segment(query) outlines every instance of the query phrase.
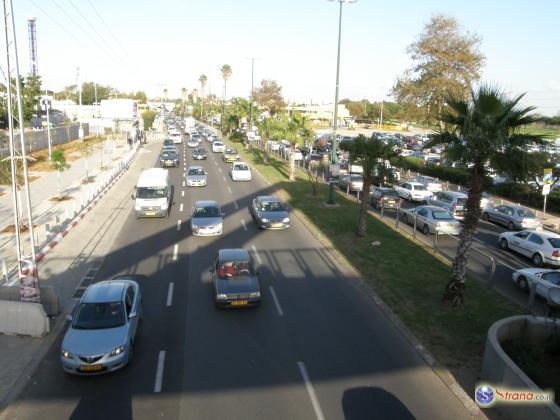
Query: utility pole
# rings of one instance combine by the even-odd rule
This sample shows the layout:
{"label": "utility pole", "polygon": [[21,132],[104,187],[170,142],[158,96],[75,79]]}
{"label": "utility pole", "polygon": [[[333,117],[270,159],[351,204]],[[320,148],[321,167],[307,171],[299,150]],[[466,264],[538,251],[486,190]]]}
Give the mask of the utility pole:
{"label": "utility pole", "polygon": [[50,100],[48,97],[48,93],[46,89],[45,90],[45,97],[43,101],[46,110],[47,124],[48,147],[48,160],[50,161],[52,157],[52,144],[51,140],[50,123],[50,115],[49,111],[50,105]]}
{"label": "utility pole", "polygon": [[[16,240],[18,256],[18,273],[20,281],[20,298],[22,302],[29,302],[40,303],[40,293],[38,273],[36,265],[35,244],[27,164],[27,157],[25,151],[24,125],[21,88],[14,18],[12,0],[3,0],[7,65],[8,105],[8,116],[12,178]],[[26,192],[28,229],[30,238],[31,256],[26,256],[21,255],[20,225],[18,216],[19,206],[17,195],[17,187],[15,161],[18,158],[22,160],[24,183]],[[16,104],[18,113],[17,120],[19,127],[21,154],[19,158],[15,156],[13,119],[12,108],[12,94],[11,81],[12,77],[11,58],[13,52],[15,67],[15,81],[17,100]],[[22,270],[21,263],[27,263],[26,272]]]}

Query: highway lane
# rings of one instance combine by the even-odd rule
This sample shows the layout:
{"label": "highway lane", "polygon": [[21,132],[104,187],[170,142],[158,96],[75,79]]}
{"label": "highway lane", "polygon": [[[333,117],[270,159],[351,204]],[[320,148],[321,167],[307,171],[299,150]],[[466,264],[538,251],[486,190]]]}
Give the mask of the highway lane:
{"label": "highway lane", "polygon": [[[273,191],[257,177],[248,183],[232,182],[219,154],[199,163],[209,171],[209,185],[205,188],[182,187],[184,168],[193,163],[187,150],[187,163],[170,171],[175,188],[174,205],[169,219],[135,219],[132,210],[95,281],[126,273],[136,275],[144,294],[144,317],[135,348],[135,357],[131,366],[118,373],[99,377],[73,377],[63,373],[58,362],[60,338],[52,347],[24,392],[9,410],[9,418],[131,418],[269,418],[273,419],[348,418],[355,414],[400,418],[467,418],[466,410],[425,364],[362,290],[359,282],[348,272],[334,263],[331,256],[296,219],[286,231],[259,231],[251,220],[247,208],[254,195]],[[213,306],[209,267],[212,258],[219,248],[241,246],[250,250],[261,273],[263,303],[261,308],[241,311],[217,310]],[[225,213],[224,234],[220,237],[201,238],[192,236],[189,226],[190,210],[195,200],[211,198],[220,202]],[[155,153],[161,145],[148,145]]]}

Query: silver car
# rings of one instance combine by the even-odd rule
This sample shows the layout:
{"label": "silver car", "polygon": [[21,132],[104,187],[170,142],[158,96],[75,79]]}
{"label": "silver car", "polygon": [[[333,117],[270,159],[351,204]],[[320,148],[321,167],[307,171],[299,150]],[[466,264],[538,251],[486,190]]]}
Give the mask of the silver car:
{"label": "silver car", "polygon": [[251,215],[257,226],[264,229],[285,229],[290,227],[290,220],[287,207],[281,200],[274,196],[259,196],[254,199],[250,208]]}
{"label": "silver car", "polygon": [[202,200],[200,201],[196,201],[192,210],[191,225],[192,233],[196,236],[215,236],[223,234],[223,214],[221,211],[220,207],[216,201]]}
{"label": "silver car", "polygon": [[339,183],[339,187],[344,190],[355,191],[363,191],[363,177],[360,175],[356,175],[352,174],[350,175],[345,175],[340,178]]}
{"label": "silver car", "polygon": [[458,220],[463,220],[466,208],[467,198],[469,197],[465,194],[460,192],[447,191],[445,192],[435,192],[432,196],[425,199],[424,202],[426,205],[430,205],[444,208],[451,212],[454,218]]}
{"label": "silver car", "polygon": [[458,235],[461,229],[460,222],[456,220],[448,210],[440,207],[432,206],[419,206],[407,212],[403,212],[401,218],[405,223],[414,226],[415,220],[416,218],[416,228],[422,231],[425,235],[432,234],[441,234]]}
{"label": "silver car", "polygon": [[506,227],[510,230],[542,230],[542,220],[536,217],[535,213],[530,209],[524,207],[511,205],[501,205],[496,207],[484,209],[482,215],[483,220],[497,223]]}
{"label": "silver car", "polygon": [[540,232],[525,230],[518,232],[504,232],[499,235],[498,242],[501,249],[505,250],[510,249],[531,259],[534,265],[539,267],[545,264],[560,266],[560,235],[552,232],[541,231]]}
{"label": "silver car", "polygon": [[73,316],[66,317],[72,322],[66,333],[62,343],[60,356],[63,369],[68,373],[80,375],[95,375],[115,371],[127,365],[132,359],[134,341],[142,313],[142,298],[139,285],[134,281],[124,276],[113,280],[96,283],[88,287],[77,306]]}
{"label": "silver car", "polygon": [[532,284],[536,284],[535,293],[547,300],[548,294],[550,289],[560,287],[560,271],[558,270],[535,268],[526,268],[514,272],[512,276],[513,281],[524,291],[529,291]]}
{"label": "silver car", "polygon": [[190,166],[187,170],[185,177],[187,186],[207,186],[207,174],[202,166]]}

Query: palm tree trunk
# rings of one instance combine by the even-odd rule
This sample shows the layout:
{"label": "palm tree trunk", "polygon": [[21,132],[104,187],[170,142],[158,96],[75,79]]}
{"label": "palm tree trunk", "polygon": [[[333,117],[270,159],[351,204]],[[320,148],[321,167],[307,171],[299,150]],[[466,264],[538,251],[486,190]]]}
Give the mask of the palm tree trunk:
{"label": "palm tree trunk", "polygon": [[484,165],[478,161],[472,169],[471,180],[471,184],[468,195],[465,217],[463,221],[456,254],[452,266],[453,271],[451,279],[446,286],[442,297],[442,301],[451,301],[453,306],[462,305],[464,302],[464,297],[466,274],[469,253],[475,231],[477,227],[481,211],[480,206],[480,201],[482,193],[484,174]]}
{"label": "palm tree trunk", "polygon": [[373,180],[369,177],[364,177],[363,182],[363,189],[361,197],[360,214],[359,213],[358,227],[356,232],[356,236],[361,237],[367,237],[367,213],[369,205],[369,190]]}
{"label": "palm tree trunk", "polygon": [[295,144],[294,142],[291,146],[290,151],[291,149],[290,158],[290,164],[289,181],[295,181],[295,172],[296,168],[295,161]]}

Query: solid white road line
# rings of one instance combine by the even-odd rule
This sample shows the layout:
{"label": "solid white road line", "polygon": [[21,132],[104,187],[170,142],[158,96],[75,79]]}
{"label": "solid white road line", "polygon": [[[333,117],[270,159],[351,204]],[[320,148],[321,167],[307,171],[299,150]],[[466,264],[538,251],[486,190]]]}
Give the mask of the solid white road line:
{"label": "solid white road line", "polygon": [[227,182],[226,178],[223,174],[222,177],[225,183],[226,182]]}
{"label": "solid white road line", "polygon": [[157,366],[156,373],[154,388],[154,393],[159,393],[161,392],[163,377],[163,372],[165,360],[165,351],[161,350],[159,353]]}
{"label": "solid white road line", "polygon": [[181,227],[181,221],[179,218],[177,225],[177,231],[180,231]]}
{"label": "solid white road line", "polygon": [[179,211],[182,212],[183,210],[183,202],[182,204],[181,202]]}
{"label": "solid white road line", "polygon": [[182,197],[184,197],[185,192],[183,189],[182,193]]}
{"label": "solid white road line", "polygon": [[503,265],[508,268],[512,270],[513,271],[517,271],[518,269],[519,268],[515,268],[504,262],[500,260],[496,260],[496,263],[499,264]]}
{"label": "solid white road line", "polygon": [[219,172],[222,173],[222,168],[220,167],[218,167]]}
{"label": "solid white road line", "polygon": [[167,299],[167,305],[168,307],[172,305],[173,292],[174,288],[174,283],[170,281],[169,285]]}
{"label": "solid white road line", "polygon": [[244,220],[242,219],[241,218],[241,223],[243,227],[244,231],[247,231],[247,227]]}
{"label": "solid white road line", "polygon": [[178,244],[176,244],[174,245],[173,254],[173,261],[176,261],[177,260],[178,250]]}
{"label": "solid white road line", "polygon": [[324,416],[321,408],[319,404],[313,387],[310,380],[305,366],[303,362],[297,362],[298,367],[305,383],[306,388],[312,403],[316,416],[318,420],[324,420]]}
{"label": "solid white road line", "polygon": [[283,316],[284,314],[280,305],[279,301],[275,292],[273,286],[269,286],[270,291],[277,309],[279,316]]}
{"label": "solid white road line", "polygon": [[229,193],[232,193],[232,191],[230,187],[228,186],[227,188]]}
{"label": "solid white road line", "polygon": [[257,259],[259,264],[262,264],[262,261],[259,254],[258,253],[256,248],[255,245],[251,245],[252,249],[256,256],[256,260]]}
{"label": "solid white road line", "polygon": [[233,202],[236,209],[239,209],[237,202],[234,200]]}

